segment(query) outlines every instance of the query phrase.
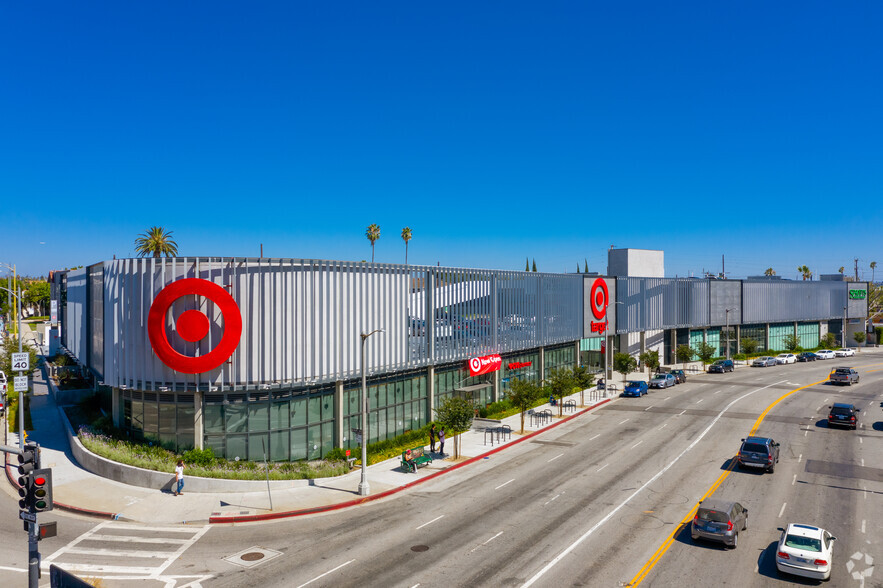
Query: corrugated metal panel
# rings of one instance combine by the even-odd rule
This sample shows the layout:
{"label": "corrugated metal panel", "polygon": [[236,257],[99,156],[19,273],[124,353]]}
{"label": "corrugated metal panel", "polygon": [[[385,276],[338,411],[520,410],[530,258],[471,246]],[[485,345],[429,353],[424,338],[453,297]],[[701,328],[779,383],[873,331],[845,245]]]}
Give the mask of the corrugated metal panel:
{"label": "corrugated metal panel", "polygon": [[707,324],[709,313],[709,294],[708,281],[691,279],[649,278],[617,278],[617,333],[686,327],[693,325]]}
{"label": "corrugated metal panel", "polygon": [[788,321],[820,320],[842,317],[846,299],[846,282],[807,281],[769,281],[763,280],[755,281],[745,280],[743,284],[743,323],[772,323]]}
{"label": "corrugated metal panel", "polygon": [[741,323],[741,311],[742,303],[741,296],[742,284],[741,280],[709,280],[710,325],[735,325]]}
{"label": "corrugated metal panel", "polygon": [[87,355],[87,291],[88,285],[86,268],[79,268],[68,273],[67,282],[66,322],[63,334],[65,345],[78,359],[85,362]]}

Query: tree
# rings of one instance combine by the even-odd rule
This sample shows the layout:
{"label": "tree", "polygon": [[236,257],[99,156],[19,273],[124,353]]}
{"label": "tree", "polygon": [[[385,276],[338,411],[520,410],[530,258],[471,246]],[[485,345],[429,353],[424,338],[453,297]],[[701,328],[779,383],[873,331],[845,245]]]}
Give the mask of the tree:
{"label": "tree", "polygon": [[471,401],[459,396],[455,396],[445,399],[441,406],[435,410],[436,414],[436,419],[444,430],[447,437],[453,437],[454,445],[454,459],[459,458],[459,435],[468,430],[471,426],[475,411],[475,406]]}
{"label": "tree", "polygon": [[177,243],[171,237],[173,231],[166,231],[163,227],[153,226],[135,240],[135,250],[139,257],[151,256],[157,258],[162,256],[171,257],[177,256]]}
{"label": "tree", "polygon": [[651,350],[640,354],[639,357],[640,362],[649,369],[649,376],[660,366],[659,355],[659,350]]}
{"label": "tree", "polygon": [[401,236],[405,243],[406,247],[405,264],[408,265],[408,246],[409,242],[412,238],[412,231],[408,226],[402,229]]}
{"label": "tree", "polygon": [[771,267],[769,267],[764,271],[764,275],[769,277],[770,276],[775,276],[776,274],[775,270]]}
{"label": "tree", "polygon": [[380,228],[377,224],[370,224],[366,230],[366,236],[371,244],[372,252],[372,264],[374,261],[374,248],[375,242],[379,239],[381,234]]}
{"label": "tree", "polygon": [[629,354],[620,352],[615,354],[613,358],[613,364],[614,370],[623,375],[623,381],[629,373],[634,372],[637,368],[637,360]]}
{"label": "tree", "polygon": [[714,357],[718,349],[712,345],[704,341],[699,343],[696,350],[696,354],[702,362],[703,366],[703,370],[705,370],[705,367],[712,357]]}
{"label": "tree", "polygon": [[576,272],[577,274],[581,273],[580,270],[578,263],[576,265]]}
{"label": "tree", "polygon": [[[18,352],[18,340],[16,336],[10,334],[0,345],[0,354],[3,354],[0,358],[0,369],[7,375],[8,381],[8,388],[10,391],[13,387],[12,377],[19,374],[12,371],[12,354]],[[21,374],[31,376],[37,367],[38,357],[35,349],[27,342],[23,340],[22,345],[22,352],[29,354],[29,370]]]}
{"label": "tree", "polygon": [[865,342],[866,336],[865,332],[861,331],[857,331],[852,335],[854,340],[858,343],[859,348],[859,352],[862,344],[863,343]]}
{"label": "tree", "polygon": [[748,337],[743,337],[740,341],[740,345],[742,350],[745,354],[749,355],[757,351],[759,346],[759,342],[755,339]]}
{"label": "tree", "polygon": [[531,272],[538,272],[537,267],[535,259],[533,261],[532,268]]}
{"label": "tree", "polygon": [[826,349],[833,349],[837,344],[836,334],[829,332],[819,339],[819,347]]}
{"label": "tree", "polygon": [[812,273],[807,265],[802,265],[797,268],[797,271],[801,273],[803,281],[805,281],[812,278]]}
{"label": "tree", "polygon": [[529,258],[526,258],[525,269],[524,271],[526,272],[530,271]]}
{"label": "tree", "polygon": [[584,273],[588,274],[589,272],[587,261],[588,260],[584,258],[585,264],[584,269]]}
{"label": "tree", "polygon": [[508,399],[512,404],[516,408],[520,411],[521,421],[521,428],[520,433],[524,434],[524,424],[526,411],[533,407],[536,402],[540,399],[543,393],[542,389],[537,385],[529,381],[515,378],[511,380],[509,384]]}
{"label": "tree", "polygon": [[41,280],[38,280],[28,283],[22,296],[23,300],[23,304],[36,307],[39,315],[44,316],[49,305],[50,293],[50,286],[48,282]]}
{"label": "tree", "polygon": [[783,338],[783,342],[786,350],[790,351],[794,351],[798,349],[800,345],[800,337],[794,334],[790,334],[792,335],[787,335]]}
{"label": "tree", "polygon": [[559,410],[559,417],[563,416],[563,398],[572,392],[575,386],[575,382],[572,369],[560,368],[551,370],[549,379],[545,381],[546,386],[549,390],[551,395],[556,398]]}
{"label": "tree", "polygon": [[877,265],[877,261],[874,261],[870,262],[870,269],[872,269],[872,282],[874,282],[875,278],[875,269]]}
{"label": "tree", "polygon": [[682,363],[685,364],[690,361],[691,361],[695,354],[695,350],[691,346],[682,344],[676,347],[676,359]]}
{"label": "tree", "polygon": [[590,373],[587,366],[580,365],[573,370],[574,385],[578,387],[581,393],[581,405],[584,405],[584,398],[583,394],[585,390],[591,388],[594,384],[594,374]]}

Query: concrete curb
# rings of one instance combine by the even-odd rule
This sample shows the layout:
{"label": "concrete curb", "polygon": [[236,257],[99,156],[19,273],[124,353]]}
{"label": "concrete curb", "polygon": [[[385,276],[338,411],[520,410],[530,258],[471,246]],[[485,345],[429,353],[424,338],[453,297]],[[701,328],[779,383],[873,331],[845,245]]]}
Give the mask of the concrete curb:
{"label": "concrete curb", "polygon": [[609,402],[614,398],[607,398],[583,410],[515,440],[457,464],[401,486],[374,495],[335,504],[283,512],[252,515],[214,516],[209,518],[209,524],[258,522],[332,511],[355,506],[387,497],[428,481],[447,473],[468,465],[520,443],[578,417]]}

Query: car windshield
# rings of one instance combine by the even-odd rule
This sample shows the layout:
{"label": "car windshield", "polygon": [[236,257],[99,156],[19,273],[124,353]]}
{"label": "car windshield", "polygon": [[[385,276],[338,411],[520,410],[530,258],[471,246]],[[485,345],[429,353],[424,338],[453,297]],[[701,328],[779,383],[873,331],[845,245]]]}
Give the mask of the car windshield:
{"label": "car windshield", "polygon": [[851,412],[849,408],[841,407],[835,407],[831,409],[831,414],[836,415],[849,415]]}
{"label": "car windshield", "polygon": [[767,449],[765,445],[757,443],[745,443],[743,446],[743,452],[763,453],[767,453]]}
{"label": "car windshield", "polygon": [[785,546],[815,552],[821,552],[821,540],[816,538],[805,537],[797,535],[792,535],[790,534],[786,536]]}
{"label": "car windshield", "polygon": [[633,386],[637,387],[641,385],[643,383],[639,381],[628,381],[627,384],[629,386]]}
{"label": "car windshield", "polygon": [[706,521],[725,523],[729,520],[727,514],[722,512],[708,509],[704,509],[700,508],[697,514],[699,520]]}

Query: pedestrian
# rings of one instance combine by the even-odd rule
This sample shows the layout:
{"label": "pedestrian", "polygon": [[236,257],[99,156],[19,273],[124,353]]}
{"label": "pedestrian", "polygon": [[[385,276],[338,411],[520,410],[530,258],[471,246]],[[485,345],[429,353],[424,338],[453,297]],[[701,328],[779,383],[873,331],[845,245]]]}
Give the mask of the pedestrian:
{"label": "pedestrian", "polygon": [[436,435],[437,435],[434,424],[432,424],[429,433],[430,447],[430,451],[434,453],[435,449]]}
{"label": "pedestrian", "polygon": [[184,484],[184,463],[182,459],[177,460],[177,465],[175,469],[176,483],[176,490],[173,495],[177,496],[184,493],[182,491]]}
{"label": "pedestrian", "polygon": [[445,433],[445,432],[444,428],[441,428],[438,435],[439,444],[439,452],[440,452],[443,457],[444,455]]}

